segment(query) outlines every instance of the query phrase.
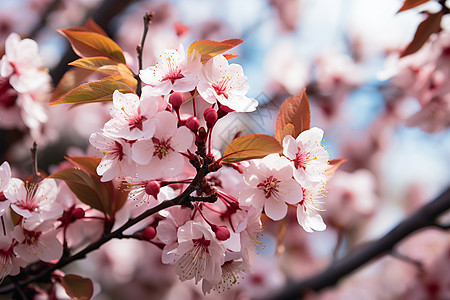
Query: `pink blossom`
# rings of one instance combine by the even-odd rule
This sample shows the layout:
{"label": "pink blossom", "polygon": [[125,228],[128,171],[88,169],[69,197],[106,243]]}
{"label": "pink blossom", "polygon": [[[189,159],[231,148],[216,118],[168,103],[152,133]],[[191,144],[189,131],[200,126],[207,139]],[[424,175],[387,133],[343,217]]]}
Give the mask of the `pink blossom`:
{"label": "pink blossom", "polygon": [[0,216],[2,216],[6,211],[9,208],[10,202],[6,197],[3,192],[7,189],[9,182],[11,178],[11,169],[9,163],[5,161],[0,167]]}
{"label": "pink blossom", "polygon": [[293,174],[295,179],[304,187],[312,184],[313,185],[325,180],[325,172],[328,168],[328,161],[329,157],[327,152],[324,147],[320,144],[323,137],[323,130],[314,126],[313,128],[304,131],[295,139],[289,135],[286,136],[283,141],[283,154],[290,160],[294,170]]}
{"label": "pink blossom", "polygon": [[102,176],[101,181],[105,182],[111,180],[120,175],[122,176],[133,175],[134,165],[130,158],[130,146],[122,139],[112,137],[105,133],[100,133],[99,132],[91,134],[89,141],[97,150],[101,151],[104,155],[100,163],[97,168],[98,175]]}
{"label": "pink blossom", "polygon": [[249,167],[245,169],[243,174],[245,182],[248,185],[240,192],[239,199],[241,205],[247,206],[251,205],[260,209],[264,208],[266,215],[273,220],[279,220],[285,217],[288,209],[287,204],[295,204],[302,200],[302,188],[292,177],[292,168],[289,162],[285,157],[281,157],[277,154],[271,154],[258,161],[254,161]]}
{"label": "pink blossom", "polygon": [[8,236],[0,235],[0,283],[7,275],[17,275],[20,271],[20,267],[25,267],[26,263],[23,259],[14,254],[14,245],[12,239]]}
{"label": "pink blossom", "polygon": [[21,180],[13,177],[10,181],[9,188],[4,192],[6,197],[10,200],[12,209],[18,214],[22,216],[30,223],[37,222],[39,223],[45,220],[52,220],[56,219],[62,215],[63,209],[59,203],[55,202],[58,191],[58,188],[55,180],[47,178],[38,183],[27,182],[26,184]]}
{"label": "pink blossom", "polygon": [[182,45],[180,45],[179,49],[166,49],[163,54],[161,54],[156,65],[140,71],[140,77],[143,82],[150,85],[152,88],[150,93],[156,96],[169,94],[171,91],[178,92],[187,92],[193,90],[197,84],[198,80],[197,75],[201,68],[200,55],[196,55],[192,54],[186,58],[184,49]]}
{"label": "pink blossom", "polygon": [[137,170],[139,177],[143,179],[154,179],[172,177],[178,176],[183,171],[184,165],[184,160],[183,155],[179,152],[185,152],[192,145],[193,139],[193,135],[191,131],[184,126],[177,128],[177,120],[174,115],[166,111],[161,111],[155,117],[156,127],[154,136],[150,139],[142,139],[133,144],[132,151],[132,157],[135,162],[139,164]]}
{"label": "pink blossom", "polygon": [[178,239],[178,245],[175,256],[176,272],[182,282],[194,278],[196,283],[205,278],[212,284],[220,282],[222,275],[221,267],[224,262],[225,254],[224,246],[214,238],[213,232],[209,230],[201,223],[194,221],[189,221],[179,228],[177,233]]}
{"label": "pink blossom", "polygon": [[241,254],[244,261],[251,266],[255,265],[257,253],[257,247],[262,245],[262,242],[258,240],[262,234],[263,228],[261,220],[261,210],[252,207],[248,210],[248,214],[246,220],[246,226],[244,230],[240,231]]}
{"label": "pink blossom", "polygon": [[321,207],[322,203],[317,200],[323,197],[324,188],[325,184],[320,183],[312,187],[307,188],[303,188],[303,200],[298,203],[297,208],[297,218],[298,222],[303,228],[306,232],[321,231],[325,230],[326,226],[319,212],[323,210]]}
{"label": "pink blossom", "polygon": [[255,110],[258,104],[257,100],[245,96],[249,89],[248,80],[244,75],[242,67],[237,64],[230,64],[229,66],[227,59],[221,54],[210,59],[206,64],[199,78],[199,83],[197,89],[201,97],[207,102],[212,104],[216,102],[216,101],[238,112],[251,112]]}
{"label": "pink blossom", "polygon": [[117,90],[113,94],[113,101],[114,109],[111,110],[112,119],[105,124],[104,129],[105,132],[114,137],[123,138],[129,140],[135,140],[141,138],[151,138],[154,133],[155,127],[153,118],[156,113],[158,108],[157,97],[143,97],[140,99],[136,94],[132,93],[123,94]]}
{"label": "pink blossom", "polygon": [[209,278],[204,278],[202,284],[202,290],[205,295],[211,291],[211,289],[219,293],[223,293],[231,289],[235,285],[239,283],[238,280],[244,276],[243,274],[247,273],[247,266],[245,262],[236,260],[228,260],[221,266],[222,276],[221,280],[217,284],[213,284],[207,279]]}
{"label": "pink blossom", "polygon": [[38,52],[38,45],[34,40],[26,39],[21,40],[20,36],[15,33],[11,33],[6,40],[5,45],[5,54],[0,62],[0,76],[10,78],[9,80],[14,89],[20,93],[28,92],[41,86],[48,79],[48,74],[40,70],[42,62]]}
{"label": "pink blossom", "polygon": [[51,224],[43,223],[31,231],[16,225],[11,235],[20,243],[14,247],[14,253],[28,262],[34,262],[39,259],[46,262],[61,258],[63,251],[63,246],[56,237],[57,231],[53,229]]}

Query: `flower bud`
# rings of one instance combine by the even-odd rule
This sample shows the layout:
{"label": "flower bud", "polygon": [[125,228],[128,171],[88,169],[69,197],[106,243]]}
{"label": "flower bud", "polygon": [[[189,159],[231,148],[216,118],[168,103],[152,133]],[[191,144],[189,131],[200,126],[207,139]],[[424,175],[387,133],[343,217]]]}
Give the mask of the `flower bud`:
{"label": "flower bud", "polygon": [[169,102],[175,109],[180,107],[184,101],[184,98],[182,93],[178,92],[175,92],[171,94],[169,98]]}
{"label": "flower bud", "polygon": [[145,187],[145,192],[149,195],[153,196],[156,198],[160,191],[160,184],[158,181],[154,181],[154,180],[148,182]]}
{"label": "flower bud", "polygon": [[227,227],[225,226],[213,226],[213,231],[215,232],[216,238],[220,241],[224,241],[230,238],[230,233]]}
{"label": "flower bud", "polygon": [[216,111],[212,108],[207,108],[204,112],[204,116],[205,120],[207,123],[208,124],[214,125],[217,121],[218,119],[218,115]]}
{"label": "flower bud", "polygon": [[154,228],[155,227],[149,226],[145,228],[142,234],[143,234],[144,237],[149,240],[153,239],[156,235],[156,229]]}
{"label": "flower bud", "polygon": [[185,122],[185,126],[192,131],[195,132],[197,131],[200,125],[199,120],[194,116],[190,116]]}
{"label": "flower bud", "polygon": [[84,217],[85,215],[85,211],[81,208],[75,208],[72,212],[72,216],[76,219],[80,219]]}

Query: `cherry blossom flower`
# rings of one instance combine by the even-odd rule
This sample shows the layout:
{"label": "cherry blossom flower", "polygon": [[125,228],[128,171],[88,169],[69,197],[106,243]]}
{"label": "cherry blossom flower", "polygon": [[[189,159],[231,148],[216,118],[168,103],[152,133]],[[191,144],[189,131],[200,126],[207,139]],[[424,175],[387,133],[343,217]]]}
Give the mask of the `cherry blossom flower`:
{"label": "cherry blossom flower", "polygon": [[21,40],[20,36],[15,33],[11,33],[6,40],[5,45],[5,54],[0,62],[0,76],[5,77],[9,77],[9,80],[14,89],[20,93],[31,91],[41,86],[48,78],[48,74],[39,69],[43,64],[38,52],[38,45],[34,40],[26,39]]}
{"label": "cherry blossom flower", "polygon": [[111,180],[120,175],[124,176],[129,175],[127,176],[133,175],[134,165],[130,158],[130,146],[123,139],[111,137],[106,132],[100,133],[99,132],[91,134],[89,141],[97,150],[101,151],[104,155],[100,163],[97,168],[98,175],[102,176],[101,181],[106,182]]}
{"label": "cherry blossom flower", "polygon": [[153,206],[160,203],[165,200],[172,198],[174,193],[173,189],[167,186],[161,187],[160,191],[156,198],[152,195],[148,194],[146,191],[146,186],[149,180],[144,180],[137,178],[125,178],[127,183],[129,192],[127,197],[134,202],[136,206],[140,206],[144,204],[151,205]]}
{"label": "cherry blossom flower", "polygon": [[204,226],[204,224],[194,221],[189,221],[179,228],[177,233],[178,239],[178,246],[176,250],[175,261],[172,263],[176,263],[176,272],[182,282],[194,278],[196,284],[201,280],[205,278],[212,284],[219,283],[222,277],[222,272],[221,267],[224,262],[225,254],[225,248],[220,242],[215,239],[213,233]]}
{"label": "cherry blossom flower", "polygon": [[186,58],[184,49],[182,45],[177,49],[166,49],[163,54],[161,54],[155,66],[140,71],[140,77],[143,82],[150,85],[152,87],[151,92],[154,96],[165,95],[169,94],[171,91],[178,92],[187,92],[193,90],[198,83],[198,79],[197,75],[201,68],[200,55],[196,55],[192,54]]}
{"label": "cherry blossom flower", "polygon": [[202,290],[205,295],[211,291],[211,289],[220,293],[226,292],[228,290],[238,283],[240,278],[243,278],[243,274],[247,273],[247,267],[245,262],[236,260],[227,260],[221,267],[222,273],[222,277],[219,283],[213,284],[207,279],[209,278],[204,278],[202,284]]}
{"label": "cherry blossom flower", "polygon": [[123,94],[117,90],[113,94],[113,101],[114,109],[111,110],[112,119],[105,124],[104,129],[109,135],[130,140],[135,140],[141,138],[151,138],[154,133],[155,126],[153,118],[156,113],[158,108],[157,97],[143,97],[140,99],[136,94],[132,93]]}
{"label": "cherry blossom flower", "polygon": [[297,221],[303,228],[306,232],[321,231],[325,230],[326,226],[319,212],[323,210],[321,207],[322,204],[323,203],[317,200],[323,197],[325,183],[320,183],[310,188],[303,188],[303,199],[298,203],[297,208]]}
{"label": "cherry blossom flower", "polygon": [[248,80],[246,76],[244,76],[242,67],[237,64],[229,64],[226,58],[222,55],[217,55],[209,60],[206,64],[199,78],[199,83],[197,89],[201,97],[207,102],[212,104],[216,102],[216,101],[238,112],[251,112],[255,110],[258,104],[257,100],[245,96],[249,89]]}
{"label": "cherry blossom flower", "polygon": [[33,222],[40,223],[45,220],[53,220],[59,218],[63,212],[63,208],[59,203],[55,202],[58,192],[58,188],[55,180],[47,178],[37,183],[29,182],[25,183],[21,180],[16,178],[12,178],[9,183],[9,188],[4,192],[6,197],[10,200],[12,209],[18,214],[24,217],[26,222],[33,223]]}
{"label": "cherry blossom flower", "polygon": [[257,209],[253,207],[250,207],[246,220],[246,226],[244,230],[240,231],[241,254],[243,259],[248,265],[253,266],[256,260],[257,251],[257,247],[262,245],[262,242],[257,239],[261,237],[263,229],[261,219],[261,210]]}
{"label": "cherry blossom flower", "polygon": [[254,161],[249,167],[245,169],[243,174],[247,187],[240,192],[239,199],[241,205],[247,206],[251,205],[260,209],[264,208],[266,215],[273,220],[279,220],[285,217],[288,209],[287,204],[297,204],[302,198],[302,188],[292,177],[292,168],[289,162],[285,157],[280,157],[277,153],[268,155],[259,161]]}
{"label": "cherry blossom flower", "polygon": [[140,178],[145,179],[154,179],[172,177],[178,176],[183,171],[184,165],[184,160],[183,155],[179,153],[186,151],[193,144],[193,134],[188,128],[184,126],[177,128],[177,120],[174,115],[166,111],[161,111],[155,117],[156,127],[154,136],[150,139],[146,140],[139,140],[133,144],[132,151],[132,157],[135,162],[139,164],[137,167],[137,172]]}
{"label": "cherry blossom flower", "polygon": [[23,267],[27,264],[24,260],[16,255],[13,250],[14,246],[12,239],[8,236],[0,235],[0,283],[7,275],[16,275],[20,272],[20,267]]}
{"label": "cherry blossom flower", "polygon": [[295,139],[289,135],[286,136],[283,141],[283,154],[290,160],[292,165],[294,168],[294,178],[304,187],[317,184],[318,183],[325,180],[325,172],[328,168],[328,161],[329,157],[325,148],[320,144],[323,137],[323,130],[314,126],[313,128],[304,131]]}
{"label": "cherry blossom flower", "polygon": [[34,262],[39,259],[46,262],[49,262],[53,260],[58,259],[62,256],[63,250],[63,246],[56,237],[58,232],[54,230],[52,224],[48,223],[41,223],[39,226],[32,230],[28,230],[18,225],[10,235],[20,243],[14,247],[14,253],[18,255],[26,261],[29,262]]}
{"label": "cherry blossom flower", "polygon": [[5,213],[9,206],[10,205],[10,201],[8,200],[4,194],[4,192],[7,188],[10,180],[11,178],[11,171],[9,163],[5,161],[0,167],[0,216],[1,216]]}

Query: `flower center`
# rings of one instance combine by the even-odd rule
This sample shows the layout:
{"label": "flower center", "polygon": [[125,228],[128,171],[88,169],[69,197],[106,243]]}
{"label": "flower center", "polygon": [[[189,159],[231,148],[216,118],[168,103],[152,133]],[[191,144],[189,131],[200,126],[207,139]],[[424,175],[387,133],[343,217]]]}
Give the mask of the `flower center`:
{"label": "flower center", "polygon": [[[113,157],[113,159],[117,159],[120,161],[122,160],[125,154],[124,155],[123,149],[123,145],[116,141],[113,142],[115,143],[114,146],[112,148],[110,153]],[[107,152],[104,152],[104,154],[107,154]]]}
{"label": "flower center", "polygon": [[303,168],[301,169],[305,170],[307,163],[310,161],[317,159],[317,157],[316,156],[312,157],[310,152],[305,152],[298,148],[298,153],[297,151],[296,158],[292,161],[294,161],[294,165],[296,169]]}
{"label": "flower center", "polygon": [[230,81],[230,77],[228,76],[224,77],[222,77],[220,81],[216,83],[213,83],[212,86],[217,94],[218,96],[223,95],[227,100],[229,96],[227,92],[228,89],[232,87],[229,86]]}
{"label": "flower center", "polygon": [[264,191],[266,199],[278,194],[278,187],[281,182],[272,176],[268,176],[264,181],[259,183],[257,186],[260,189]]}
{"label": "flower center", "polygon": [[21,199],[16,202],[15,205],[20,208],[31,212],[40,210],[39,209],[39,205],[37,197],[35,197],[36,189],[37,191],[38,184],[30,183],[29,183],[25,185],[27,192],[25,199]]}
{"label": "flower center", "polygon": [[30,231],[23,229],[24,233],[24,234],[26,238],[24,242],[25,244],[30,245],[34,244],[39,238],[41,236],[42,232],[38,232]]}
{"label": "flower center", "polygon": [[167,60],[168,72],[161,80],[162,81],[170,80],[173,85],[175,81],[175,80],[184,78],[185,76],[181,74],[181,69],[180,67],[172,57],[169,57],[165,60]]}
{"label": "flower center", "polygon": [[170,139],[166,140],[160,140],[156,138],[152,138],[152,140],[154,144],[154,149],[153,156],[157,156],[159,159],[163,159],[169,152],[169,151],[174,150],[170,145]]}
{"label": "flower center", "polygon": [[130,131],[134,129],[135,128],[140,129],[138,130],[143,131],[143,122],[147,120],[147,119],[145,116],[137,115],[129,119],[129,125]]}

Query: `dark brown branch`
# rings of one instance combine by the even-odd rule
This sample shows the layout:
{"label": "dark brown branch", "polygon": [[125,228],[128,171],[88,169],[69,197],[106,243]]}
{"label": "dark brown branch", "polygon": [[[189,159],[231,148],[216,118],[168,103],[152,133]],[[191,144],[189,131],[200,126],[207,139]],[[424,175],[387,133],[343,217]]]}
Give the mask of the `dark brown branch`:
{"label": "dark brown branch", "polygon": [[416,213],[399,224],[383,237],[369,244],[361,250],[348,256],[335,263],[321,273],[315,276],[300,282],[291,283],[278,293],[270,298],[275,300],[296,299],[301,299],[307,293],[311,291],[319,291],[326,287],[335,285],[338,281],[364,265],[383,255],[390,253],[394,248],[396,244],[411,234],[421,229],[432,226],[442,227],[436,224],[436,219],[443,213],[450,208],[450,186],[444,192],[433,201],[423,207]]}
{"label": "dark brown branch", "polygon": [[32,170],[33,182],[36,183],[39,181],[38,161],[37,156],[37,144],[34,140],[32,148],[30,149],[32,160]]}
{"label": "dark brown branch", "polygon": [[136,92],[140,97],[141,93],[142,87],[142,82],[139,76],[140,69],[141,71],[143,67],[143,49],[145,44],[145,40],[147,35],[149,26],[152,21],[153,17],[153,12],[148,12],[144,15],[143,19],[144,23],[144,29],[142,37],[140,44],[136,47],[138,58],[138,71],[136,77],[138,83]]}
{"label": "dark brown branch", "polygon": [[[124,238],[123,232],[127,229],[131,227],[150,216],[164,209],[177,205],[184,205],[186,202],[191,200],[190,194],[200,187],[197,186],[210,171],[206,163],[203,167],[198,169],[196,175],[189,186],[179,195],[171,200],[167,200],[152,208],[147,210],[143,213],[135,218],[131,219],[119,228],[112,232],[104,234],[99,240],[89,245],[78,253],[68,257],[64,257],[57,263],[43,270],[37,274],[28,277],[15,283],[0,287],[0,295],[11,292],[17,287],[24,287],[33,282],[35,282],[47,276],[52,272],[65,266],[74,261],[85,258],[87,254],[95,250],[99,249],[102,245],[115,238]],[[16,280],[16,277],[12,277],[12,280]]]}

